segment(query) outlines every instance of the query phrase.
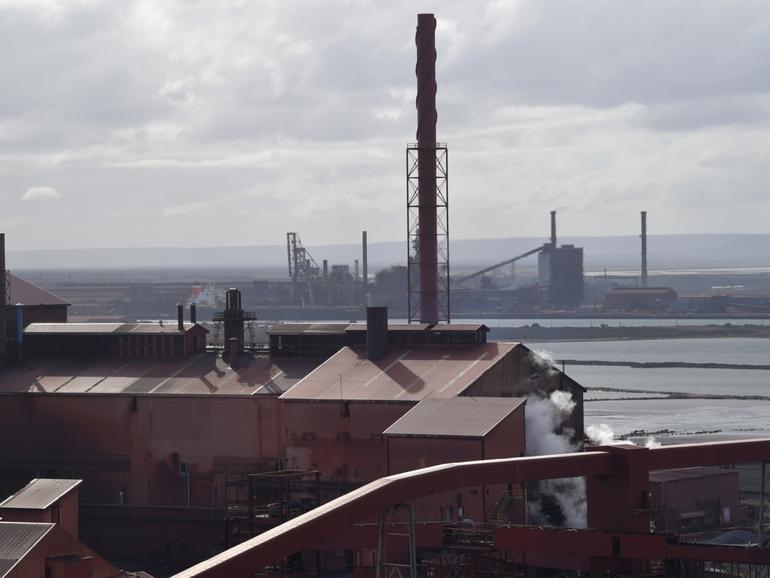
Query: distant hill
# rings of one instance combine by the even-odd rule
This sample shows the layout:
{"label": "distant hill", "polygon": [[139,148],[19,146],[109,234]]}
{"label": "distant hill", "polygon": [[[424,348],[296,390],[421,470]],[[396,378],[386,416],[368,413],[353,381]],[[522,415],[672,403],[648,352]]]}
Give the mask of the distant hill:
{"label": "distant hill", "polygon": [[[9,250],[7,254],[8,268],[18,270],[74,269],[198,268],[203,267],[230,268],[286,268],[286,249],[284,245],[260,246],[177,248],[139,248],[60,250]],[[650,269],[671,268],[766,267],[770,266],[770,234],[700,234],[696,235],[652,235],[647,239]],[[536,247],[544,242],[545,238],[506,238],[495,239],[453,240],[450,246],[451,264],[456,271],[499,262]],[[639,269],[640,238],[633,236],[611,237],[566,237],[559,241],[584,247],[586,268],[594,270],[604,268]],[[406,242],[380,242],[369,244],[369,263],[372,270],[396,264],[404,264],[406,260]],[[350,244],[307,247],[317,262],[327,258],[330,264],[351,263],[361,256],[361,246]],[[535,264],[535,257],[521,263]]]}

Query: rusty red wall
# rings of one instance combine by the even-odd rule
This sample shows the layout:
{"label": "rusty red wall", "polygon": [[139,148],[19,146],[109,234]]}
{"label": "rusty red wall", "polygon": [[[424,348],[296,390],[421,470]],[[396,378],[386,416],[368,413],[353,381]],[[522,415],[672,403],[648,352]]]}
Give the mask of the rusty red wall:
{"label": "rusty red wall", "polygon": [[520,404],[515,411],[495,427],[484,439],[484,459],[490,459],[516,457],[524,455],[525,449],[525,404]]}
{"label": "rusty red wall", "polygon": [[281,410],[278,399],[271,397],[161,396],[93,395],[27,395],[5,395],[0,404],[0,419],[5,431],[14,432],[14,442],[0,449],[0,464],[20,474],[16,476],[0,475],[0,483],[13,486],[0,488],[9,494],[29,480],[30,474],[23,470],[36,470],[49,477],[78,477],[86,480],[80,487],[81,502],[116,504],[123,489],[128,504],[155,505],[186,505],[188,484],[181,474],[181,463],[189,464],[191,505],[211,507],[224,496],[223,483],[225,474],[253,472],[275,467],[281,455]]}
{"label": "rusty red wall", "polygon": [[[414,436],[388,436],[387,442],[389,473],[393,474],[446,463],[478,460],[482,459],[482,439]],[[454,520],[458,519],[458,506],[462,505],[463,517],[479,522],[484,521],[484,488],[479,487],[461,488],[451,492],[438,493],[431,496],[412,501],[416,519],[420,521],[429,521]]]}
{"label": "rusty red wall", "polygon": [[371,481],[387,474],[387,452],[382,432],[414,406],[414,402],[396,403],[370,402],[333,402],[287,401],[284,405],[285,422],[284,437],[286,447],[285,454],[285,467],[292,469],[318,469],[326,480],[343,478],[349,481]]}

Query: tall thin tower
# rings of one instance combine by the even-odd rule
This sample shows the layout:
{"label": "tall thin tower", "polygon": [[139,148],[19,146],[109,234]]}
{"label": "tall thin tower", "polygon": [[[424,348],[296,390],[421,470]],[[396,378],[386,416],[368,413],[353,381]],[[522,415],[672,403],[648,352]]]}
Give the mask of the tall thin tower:
{"label": "tall thin tower", "polygon": [[418,14],[416,37],[417,57],[416,69],[417,85],[417,142],[407,145],[407,212],[408,260],[409,321],[416,319],[423,323],[436,324],[441,320],[450,321],[449,299],[448,214],[448,158],[446,145],[436,141],[437,114],[436,109],[436,94],[437,88],[435,71],[436,57],[435,38],[436,20],[433,14]]}
{"label": "tall thin tower", "polygon": [[641,211],[641,286],[647,288],[648,284],[647,247],[647,211]]}

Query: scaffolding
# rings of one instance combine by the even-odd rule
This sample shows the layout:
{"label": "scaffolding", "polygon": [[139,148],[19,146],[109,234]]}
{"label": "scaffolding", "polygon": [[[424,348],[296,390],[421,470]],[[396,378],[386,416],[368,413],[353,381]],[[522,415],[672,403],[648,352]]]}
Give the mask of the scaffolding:
{"label": "scaffolding", "polygon": [[[420,204],[419,164],[418,159],[420,149],[417,143],[409,143],[406,149],[407,232],[407,256],[408,322],[420,321],[421,308],[420,265],[421,261],[419,220]],[[436,143],[435,149],[436,167],[435,173],[436,207],[436,217],[437,273],[438,277],[437,286],[438,317],[440,321],[451,322],[449,275],[449,198],[448,175],[448,151],[446,143]]]}

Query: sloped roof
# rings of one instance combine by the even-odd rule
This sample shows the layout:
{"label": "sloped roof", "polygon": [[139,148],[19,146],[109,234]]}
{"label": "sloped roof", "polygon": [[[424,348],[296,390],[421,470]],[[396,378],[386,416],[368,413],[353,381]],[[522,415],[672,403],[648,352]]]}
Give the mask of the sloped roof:
{"label": "sloped roof", "polygon": [[392,401],[418,401],[430,396],[447,398],[459,395],[519,344],[498,342],[467,346],[440,346],[410,349],[404,348],[393,349],[386,357],[371,362],[364,353],[359,353],[347,347],[343,348],[280,397],[285,400],[369,400]]}
{"label": "sloped roof", "polygon": [[70,305],[67,301],[42,288],[32,284],[13,273],[9,273],[9,293],[7,303],[12,305],[21,304],[26,306],[43,305]]}
{"label": "sloped roof", "polygon": [[55,524],[45,523],[0,522],[0,578],[6,576],[35,546],[53,528]]}
{"label": "sloped roof", "polygon": [[431,437],[461,437],[482,438],[489,434],[493,429],[525,403],[525,398],[471,397],[460,396],[446,399],[427,398],[421,401],[383,432],[385,435]]}
{"label": "sloped roof", "polygon": [[79,359],[53,356],[29,359],[24,366],[12,366],[0,369],[0,393],[60,394],[201,395],[280,395],[318,366],[318,362],[306,359],[280,358],[271,359],[268,355],[241,354],[237,369],[233,368],[214,352],[205,352],[189,358],[152,359],[92,358]]}
{"label": "sloped roof", "polygon": [[[137,334],[141,335],[152,334],[179,334],[177,322],[169,322],[162,325],[158,323],[31,323],[24,330],[25,334],[91,335],[118,334]],[[198,326],[208,334],[208,329],[200,325],[191,323],[183,323],[185,333]]]}
{"label": "sloped roof", "polygon": [[19,509],[44,510],[48,508],[82,483],[81,479],[44,479],[33,479],[23,488],[0,503],[0,509]]}

